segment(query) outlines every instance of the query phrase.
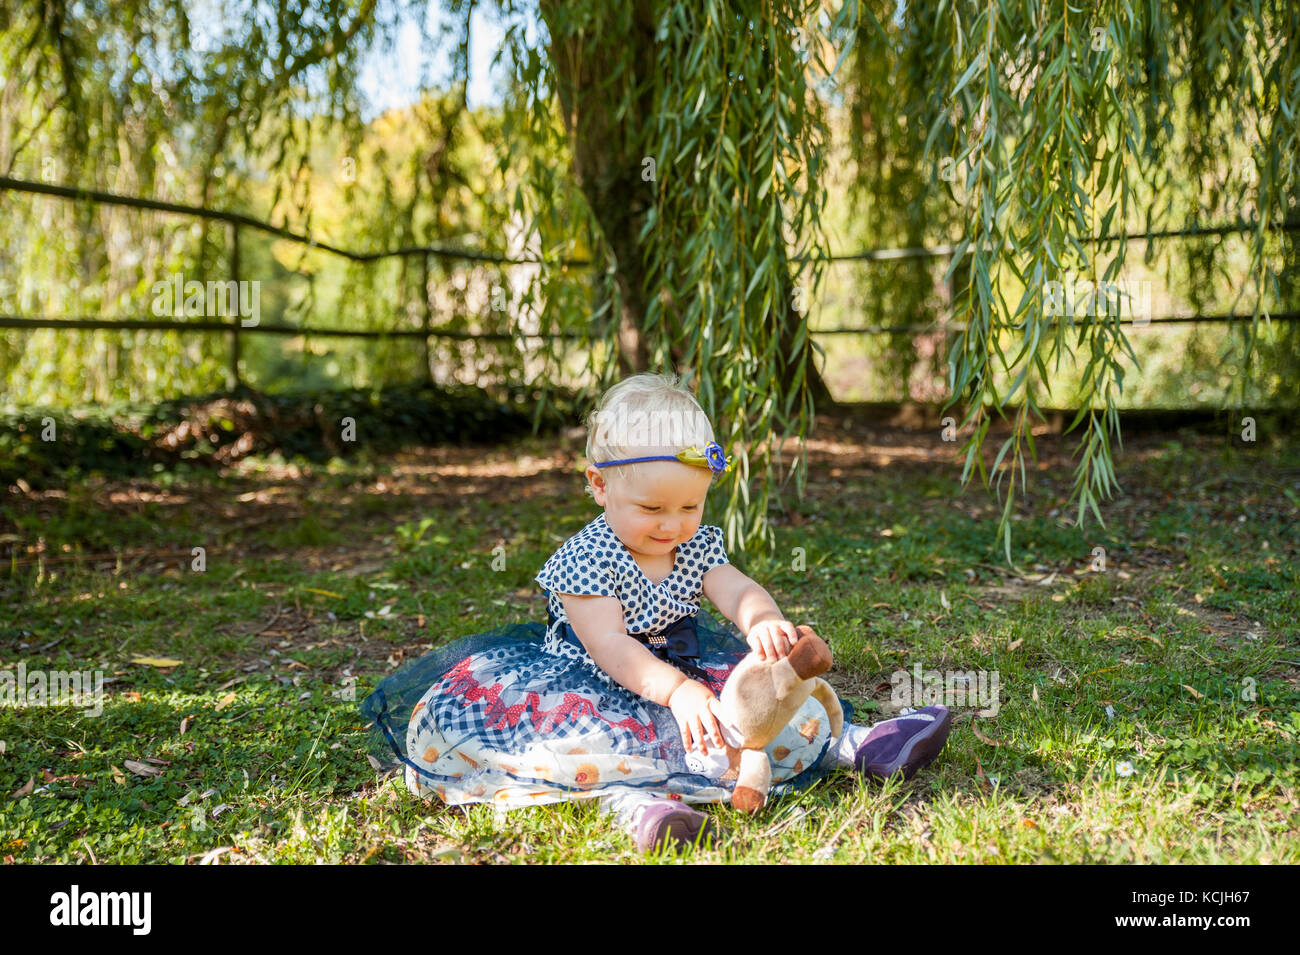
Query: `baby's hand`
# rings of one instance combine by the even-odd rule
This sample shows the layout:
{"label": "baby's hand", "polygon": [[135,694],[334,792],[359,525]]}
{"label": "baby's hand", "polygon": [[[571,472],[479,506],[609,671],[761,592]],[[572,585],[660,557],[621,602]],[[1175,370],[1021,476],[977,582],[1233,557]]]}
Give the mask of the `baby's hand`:
{"label": "baby's hand", "polygon": [[750,648],[762,660],[778,660],[787,656],[798,638],[797,628],[788,620],[768,621],[757,624],[749,633],[747,639]]}
{"label": "baby's hand", "polygon": [[678,686],[669,699],[669,706],[679,725],[685,750],[699,749],[701,753],[708,755],[707,739],[711,737],[717,750],[723,749],[723,738],[715,713],[709,704],[717,698],[712,690],[701,682],[689,679]]}

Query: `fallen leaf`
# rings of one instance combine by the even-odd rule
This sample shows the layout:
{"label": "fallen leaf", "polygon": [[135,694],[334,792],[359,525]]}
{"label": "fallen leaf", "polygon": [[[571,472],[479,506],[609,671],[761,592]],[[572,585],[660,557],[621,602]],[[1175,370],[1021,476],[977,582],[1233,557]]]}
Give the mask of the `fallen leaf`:
{"label": "fallen leaf", "polygon": [[998,740],[985,736],[978,728],[976,724],[978,719],[977,714],[971,713],[971,727],[975,736],[985,743],[992,746],[1002,746],[1007,743],[1003,740]]}
{"label": "fallen leaf", "polygon": [[162,770],[147,763],[127,759],[123,761],[125,768],[136,775],[149,778],[158,776],[162,774]]}
{"label": "fallen leaf", "polygon": [[122,698],[130,702],[141,702],[141,694],[137,691],[126,691],[121,694]]}
{"label": "fallen leaf", "polygon": [[34,777],[31,777],[23,786],[10,795],[9,799],[14,799],[21,798],[31,793],[34,787]]}
{"label": "fallen leaf", "polygon": [[237,698],[236,693],[230,692],[220,699],[215,706],[215,710],[220,711],[234,702]]}
{"label": "fallen leaf", "polygon": [[1007,651],[1014,651],[1020,647],[1023,642],[1023,638],[1018,638],[1007,645]]}
{"label": "fallen leaf", "polygon": [[339,599],[343,599],[343,595],[330,591],[307,587],[303,587],[300,589],[310,592]]}
{"label": "fallen leaf", "polygon": [[152,657],[138,657],[131,660],[132,663],[160,668],[171,668],[182,664],[184,661],[179,659]]}
{"label": "fallen leaf", "polygon": [[191,720],[191,716],[185,716],[182,720],[179,731],[179,735],[184,735],[189,727]]}
{"label": "fallen leaf", "polygon": [[1199,699],[1203,699],[1205,696],[1194,688],[1186,684],[1181,684],[1182,687],[1190,692],[1195,698]]}
{"label": "fallen leaf", "polygon": [[89,788],[93,785],[90,779],[81,774],[70,774],[68,775],[54,777],[52,781],[59,782],[65,782],[75,787],[80,786]]}
{"label": "fallen leaf", "polygon": [[114,779],[117,784],[122,785],[126,785],[126,780],[125,776],[118,767],[114,765],[111,768]]}

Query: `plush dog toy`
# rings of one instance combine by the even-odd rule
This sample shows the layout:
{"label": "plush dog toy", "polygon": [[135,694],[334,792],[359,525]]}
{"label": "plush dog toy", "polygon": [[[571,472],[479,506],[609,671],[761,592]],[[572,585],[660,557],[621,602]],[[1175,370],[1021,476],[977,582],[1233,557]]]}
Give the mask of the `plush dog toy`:
{"label": "plush dog toy", "polygon": [[755,812],[764,806],[771,784],[771,766],[765,749],[786,726],[810,695],[818,700],[829,715],[831,736],[839,736],[843,730],[843,711],[834,691],[820,675],[830,670],[833,661],[828,645],[809,626],[801,625],[797,627],[799,638],[786,658],[774,661],[764,660],[751,652],[732,670],[719,699],[709,703],[722,727],[727,746],[728,769],[721,778],[734,778],[736,782],[731,799],[732,808],[747,812]]}

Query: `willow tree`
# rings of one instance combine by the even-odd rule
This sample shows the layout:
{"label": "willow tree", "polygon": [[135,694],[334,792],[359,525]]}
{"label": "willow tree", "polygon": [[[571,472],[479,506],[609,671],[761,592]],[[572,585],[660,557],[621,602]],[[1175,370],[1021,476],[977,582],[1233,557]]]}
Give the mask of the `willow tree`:
{"label": "willow tree", "polygon": [[[741,465],[726,487],[725,526],[730,547],[768,546],[775,540],[766,518],[782,451],[771,439],[806,435],[816,403],[831,400],[814,358],[820,351],[808,336],[804,312],[817,287],[828,251],[820,215],[827,197],[822,178],[826,139],[824,88],[835,68],[824,56],[855,11],[851,4],[827,13],[819,3],[757,0],[604,3],[542,0],[543,39],[530,44],[525,20],[515,18],[506,38],[519,97],[510,105],[529,149],[561,137],[571,157],[571,175],[591,216],[604,293],[592,316],[551,311],[555,330],[595,331],[603,354],[620,358],[592,368],[601,387],[630,371],[675,369],[688,374],[723,443],[737,454]],[[542,206],[557,188],[552,168],[533,179]],[[788,472],[802,493],[805,463],[802,445]],[[507,17],[519,18],[525,9],[506,2]]]}
{"label": "willow tree", "polygon": [[[1110,445],[1120,437],[1116,398],[1133,355],[1117,308],[1100,317],[1055,314],[1050,289],[1068,273],[1100,285],[1123,277],[1129,227],[1170,225],[1174,187],[1185,182],[1193,209],[1249,220],[1249,279],[1241,290],[1253,312],[1242,365],[1260,345],[1284,357],[1296,344],[1261,321],[1270,310],[1294,301],[1294,242],[1271,226],[1295,213],[1300,64],[1292,38],[1300,34],[1297,3],[1101,3],[1088,10],[1030,0],[808,0],[496,0],[510,76],[500,167],[540,268],[516,315],[484,314],[473,330],[518,332],[520,351],[538,352],[536,332],[578,332],[597,389],[630,370],[671,368],[690,374],[702,404],[742,462],[724,486],[729,547],[770,545],[769,495],[781,492],[779,438],[805,436],[817,401],[827,399],[804,317],[819,288],[828,251],[824,225],[828,111],[845,101],[854,113],[859,195],[871,196],[906,244],[955,241],[953,315],[962,326],[949,355],[951,401],[967,431],[964,480],[986,472],[983,453],[992,416],[1014,409],[1011,432],[991,468],[1006,494],[1001,529],[1010,559],[1010,513],[1024,490],[1032,426],[1055,364],[1085,368],[1075,489],[1080,524],[1116,486]],[[311,114],[358,134],[357,67],[362,53],[426,7],[420,0],[242,0],[226,4],[219,37],[198,40],[188,0],[34,0],[0,10],[0,169],[36,179],[51,149],[68,160],[58,178],[73,185],[99,185],[108,164],[121,179],[108,187],[219,206],[248,202],[247,177],[261,165],[275,177],[270,206],[289,225],[311,228],[311,125],[292,118]],[[430,171],[430,188],[379,204],[402,212],[401,238],[427,242],[437,211],[467,75],[471,0],[451,0],[445,5],[461,92],[428,128],[429,146],[401,175]],[[102,220],[22,236],[53,264],[69,252],[113,259],[125,291],[147,278],[119,241],[122,223]],[[542,339],[543,389],[556,380],[571,346]],[[464,240],[482,251],[507,251],[499,218]],[[1225,147],[1247,150],[1251,177],[1224,175]],[[82,296],[87,311],[116,304],[103,282]],[[570,257],[591,259],[595,280],[578,279]],[[803,447],[787,473],[803,491]],[[81,250],[54,246],[67,235],[89,237]],[[193,251],[202,272],[216,239]]]}
{"label": "willow tree", "polygon": [[[1089,509],[1100,522],[1098,501],[1118,489],[1111,446],[1120,439],[1117,397],[1137,362],[1123,323],[1135,313],[1124,278],[1130,255],[1126,232],[1237,222],[1245,224],[1250,262],[1237,299],[1251,318],[1239,350],[1239,402],[1256,373],[1259,343],[1266,343],[1276,398],[1294,408],[1299,397],[1300,340],[1295,323],[1270,327],[1269,311],[1296,310],[1294,233],[1278,228],[1296,220],[1300,101],[1300,3],[1102,2],[1084,7],[1034,1],[864,0],[849,83],[858,145],[857,189],[910,244],[955,240],[953,317],[960,328],[948,355],[950,398],[966,430],[964,483],[977,471],[989,482],[982,452],[992,417],[1012,410],[1011,428],[992,465],[1004,502],[1000,529],[1010,561],[1010,517],[1015,499],[1026,490],[1025,456],[1033,454],[1032,426],[1061,362],[1083,367],[1079,411],[1069,428],[1080,432],[1073,494],[1081,526]],[[1191,285],[1193,302],[1208,293],[1226,238],[1212,235],[1193,249],[1179,275]]]}

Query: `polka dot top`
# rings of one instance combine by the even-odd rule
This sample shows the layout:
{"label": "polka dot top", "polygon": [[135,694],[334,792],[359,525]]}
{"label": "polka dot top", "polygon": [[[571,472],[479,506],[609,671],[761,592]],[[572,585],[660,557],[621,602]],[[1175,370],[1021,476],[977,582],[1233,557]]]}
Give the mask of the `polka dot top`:
{"label": "polka dot top", "polygon": [[547,561],[535,579],[548,593],[548,607],[556,619],[549,631],[547,643],[553,645],[567,618],[559,594],[617,596],[623,607],[626,630],[629,634],[657,632],[700,610],[703,575],[712,568],[729,562],[724,550],[722,528],[712,525],[701,525],[692,539],[677,545],[673,571],[657,585],[650,580],[609,525],[603,513],[560,547]]}

